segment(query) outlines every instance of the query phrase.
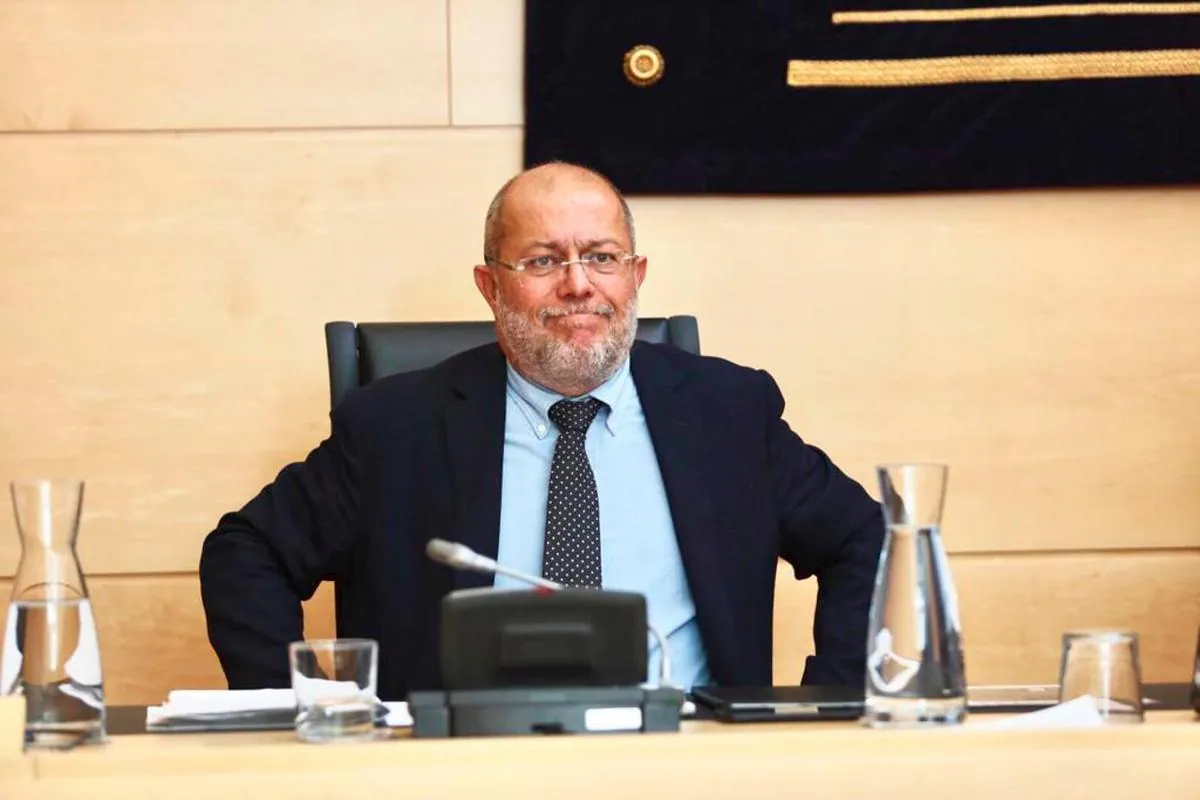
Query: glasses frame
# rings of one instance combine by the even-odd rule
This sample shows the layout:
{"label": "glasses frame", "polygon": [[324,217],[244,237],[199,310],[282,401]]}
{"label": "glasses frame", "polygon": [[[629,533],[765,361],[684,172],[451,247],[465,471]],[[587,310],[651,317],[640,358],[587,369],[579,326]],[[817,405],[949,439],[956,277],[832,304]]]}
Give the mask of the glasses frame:
{"label": "glasses frame", "polygon": [[549,256],[530,256],[511,263],[492,258],[485,258],[485,264],[500,266],[514,272],[526,273],[534,277],[547,277],[564,274],[571,265],[578,264],[590,274],[612,275],[617,273],[627,265],[639,258],[638,254],[622,252],[619,256],[613,253],[607,254],[616,257],[617,264],[611,272],[604,272],[587,263],[586,258],[557,260],[554,265],[545,272],[535,271],[520,262],[531,259],[542,258]]}

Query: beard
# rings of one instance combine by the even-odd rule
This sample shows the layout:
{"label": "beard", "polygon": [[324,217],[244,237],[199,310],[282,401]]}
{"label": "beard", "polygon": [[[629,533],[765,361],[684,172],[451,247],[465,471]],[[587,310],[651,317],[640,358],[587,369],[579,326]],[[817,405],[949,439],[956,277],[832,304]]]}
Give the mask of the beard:
{"label": "beard", "polygon": [[[547,388],[584,386],[595,388],[614,374],[630,352],[637,331],[637,298],[635,294],[620,311],[609,305],[572,304],[539,309],[535,314],[526,314],[508,306],[501,295],[497,300],[497,323],[500,337],[516,366],[531,379]],[[595,313],[610,319],[607,333],[599,340],[589,345],[577,345],[558,338],[544,326],[548,319],[574,313]]]}

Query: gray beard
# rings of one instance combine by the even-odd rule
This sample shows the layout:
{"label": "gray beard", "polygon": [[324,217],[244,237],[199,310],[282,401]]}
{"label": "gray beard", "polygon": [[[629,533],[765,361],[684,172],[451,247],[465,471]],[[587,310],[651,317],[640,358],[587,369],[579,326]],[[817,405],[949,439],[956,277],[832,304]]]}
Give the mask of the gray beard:
{"label": "gray beard", "polygon": [[[500,336],[517,368],[532,380],[548,388],[567,386],[595,388],[615,373],[630,352],[637,331],[637,299],[636,294],[618,315],[612,306],[602,305],[598,307],[576,306],[543,309],[538,312],[536,321],[530,316],[509,308],[501,297],[497,302],[497,320]],[[598,311],[612,320],[608,333],[604,338],[590,346],[578,346],[560,340],[544,327],[545,319],[586,310]]]}

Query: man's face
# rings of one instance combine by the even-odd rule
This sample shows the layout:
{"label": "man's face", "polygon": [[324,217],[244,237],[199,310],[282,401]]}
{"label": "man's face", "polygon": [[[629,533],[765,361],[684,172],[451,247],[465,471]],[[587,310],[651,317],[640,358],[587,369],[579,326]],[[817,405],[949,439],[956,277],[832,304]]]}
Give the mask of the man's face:
{"label": "man's face", "polygon": [[[608,378],[627,356],[637,329],[637,292],[646,273],[645,259],[629,259],[609,275],[577,263],[557,269],[545,276],[513,271],[498,265],[476,267],[476,283],[496,316],[498,338],[507,355],[523,373],[535,381],[562,393],[587,392]],[[498,260],[511,264],[537,257],[543,264],[598,256],[601,262],[629,255],[631,248],[619,201],[605,185],[594,181],[571,177],[514,184],[506,200]]]}

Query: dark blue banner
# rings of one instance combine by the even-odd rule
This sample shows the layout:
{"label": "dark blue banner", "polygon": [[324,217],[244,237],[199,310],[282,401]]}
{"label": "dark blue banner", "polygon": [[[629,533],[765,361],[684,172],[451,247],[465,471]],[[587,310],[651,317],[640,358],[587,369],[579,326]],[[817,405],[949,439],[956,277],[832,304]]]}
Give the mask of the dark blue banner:
{"label": "dark blue banner", "polygon": [[1200,3],[1083,3],[875,0],[808,2],[790,0],[526,0],[525,164],[561,159],[587,164],[608,175],[626,193],[832,193],[1200,183]]}

